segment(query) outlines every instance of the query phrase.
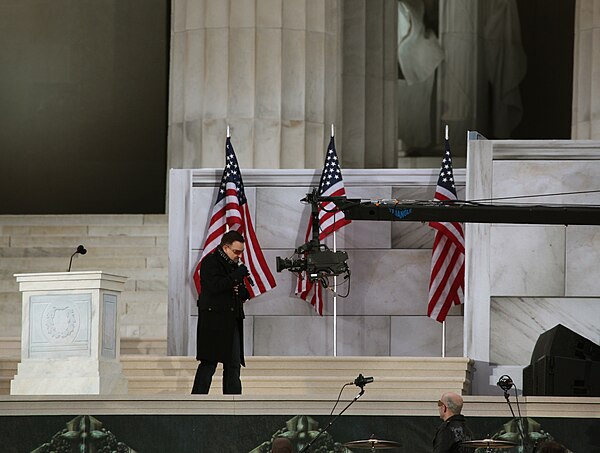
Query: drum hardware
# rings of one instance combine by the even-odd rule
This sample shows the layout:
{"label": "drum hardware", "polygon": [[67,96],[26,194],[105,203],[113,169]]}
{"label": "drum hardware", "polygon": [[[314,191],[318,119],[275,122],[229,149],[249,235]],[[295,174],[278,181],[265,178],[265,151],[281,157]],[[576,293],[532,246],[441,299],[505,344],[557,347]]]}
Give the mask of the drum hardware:
{"label": "drum hardware", "polygon": [[483,439],[481,440],[476,440],[464,441],[460,443],[460,446],[471,448],[486,448],[486,453],[491,453],[493,449],[502,449],[513,448],[519,444],[509,441],[493,439]]}
{"label": "drum hardware", "polygon": [[393,441],[381,440],[371,437],[370,439],[353,441],[343,444],[345,447],[359,449],[369,449],[372,453],[376,450],[383,449],[389,449],[398,448],[402,445],[400,443]]}

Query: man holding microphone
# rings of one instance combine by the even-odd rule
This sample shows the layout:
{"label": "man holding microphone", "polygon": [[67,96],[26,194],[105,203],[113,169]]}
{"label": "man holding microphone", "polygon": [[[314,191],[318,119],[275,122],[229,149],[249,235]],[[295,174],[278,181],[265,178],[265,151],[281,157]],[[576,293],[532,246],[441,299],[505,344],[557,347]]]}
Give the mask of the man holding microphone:
{"label": "man holding microphone", "polygon": [[200,278],[201,290],[198,302],[197,350],[196,358],[199,362],[191,394],[208,394],[218,361],[223,363],[223,394],[241,394],[242,388],[240,377],[240,367],[245,365],[243,347],[243,322],[244,316],[243,303],[250,298],[244,280],[250,276],[246,266],[239,261],[244,249],[244,238],[239,232],[231,230],[225,233],[215,251],[204,258],[200,266]]}

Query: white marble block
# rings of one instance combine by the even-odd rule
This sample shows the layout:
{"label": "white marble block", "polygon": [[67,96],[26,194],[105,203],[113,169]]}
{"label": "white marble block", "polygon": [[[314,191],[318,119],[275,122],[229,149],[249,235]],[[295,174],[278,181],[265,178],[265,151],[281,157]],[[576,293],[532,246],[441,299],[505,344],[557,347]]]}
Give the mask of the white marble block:
{"label": "white marble block", "polygon": [[21,359],[16,376],[11,383],[11,394],[30,395],[69,394],[127,394],[127,378],[123,375],[120,360],[119,321],[120,316],[118,300],[127,278],[98,271],[15,274],[22,296],[22,323]]}

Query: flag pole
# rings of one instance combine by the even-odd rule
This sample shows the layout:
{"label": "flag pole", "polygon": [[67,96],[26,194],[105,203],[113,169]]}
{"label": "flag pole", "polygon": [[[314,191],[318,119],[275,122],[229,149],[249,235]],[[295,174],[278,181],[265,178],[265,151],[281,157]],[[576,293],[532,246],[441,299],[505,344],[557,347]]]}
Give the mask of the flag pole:
{"label": "flag pole", "polygon": [[[337,276],[333,276],[333,285],[334,289],[333,298],[333,356],[336,357],[337,355]],[[334,230],[333,235],[333,248],[334,254],[337,250],[336,243],[336,233]]]}
{"label": "flag pole", "polygon": [[442,342],[441,357],[444,358],[446,357],[446,322],[445,319],[442,323]]}
{"label": "flag pole", "polygon": [[[442,323],[442,342],[441,353],[441,357],[444,358],[446,357],[446,323],[445,319]],[[448,140],[449,133],[449,129],[447,123],[445,126],[445,140]]]}
{"label": "flag pole", "polygon": [[[226,138],[229,139],[231,138],[230,129],[229,123],[226,128]],[[228,222],[226,225],[226,232],[228,232],[230,228]]]}
{"label": "flag pole", "polygon": [[[337,358],[337,276],[334,276],[333,281],[334,281],[333,285],[334,289],[333,298],[333,356]],[[336,230],[333,233],[333,248],[334,254],[337,250]],[[331,127],[331,137],[334,138],[334,125],[332,122]],[[334,214],[334,224],[335,222],[335,212]]]}
{"label": "flag pole", "polygon": [[[446,357],[446,320],[445,320],[443,321],[442,322],[442,357]],[[448,139],[448,126],[446,123],[446,127],[444,129],[444,137],[447,141]]]}

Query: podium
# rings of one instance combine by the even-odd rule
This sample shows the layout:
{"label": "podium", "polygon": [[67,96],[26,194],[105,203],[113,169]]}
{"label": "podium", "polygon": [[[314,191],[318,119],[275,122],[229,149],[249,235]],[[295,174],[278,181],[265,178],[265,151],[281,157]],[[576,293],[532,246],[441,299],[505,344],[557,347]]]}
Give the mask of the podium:
{"label": "podium", "polygon": [[11,385],[11,395],[102,394],[127,394],[127,378],[123,375],[120,360],[120,313],[118,301],[127,278],[99,271],[73,272],[15,274],[22,296],[21,362]]}

